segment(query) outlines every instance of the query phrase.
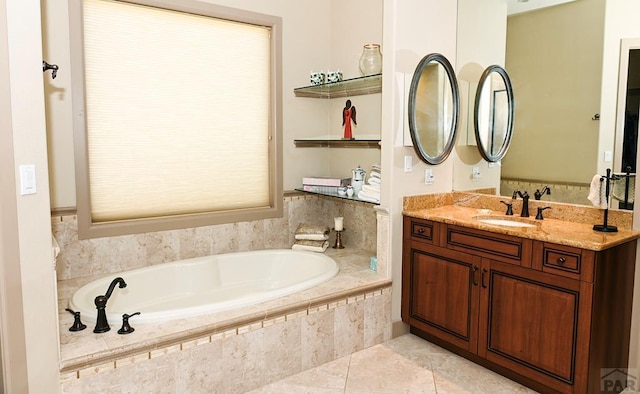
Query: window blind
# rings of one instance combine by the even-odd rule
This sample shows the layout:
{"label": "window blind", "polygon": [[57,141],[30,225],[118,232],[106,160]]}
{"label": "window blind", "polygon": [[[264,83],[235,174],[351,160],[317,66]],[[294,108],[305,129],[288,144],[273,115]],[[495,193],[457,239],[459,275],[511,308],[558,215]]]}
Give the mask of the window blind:
{"label": "window blind", "polygon": [[92,222],[100,222],[269,206],[270,70],[270,28],[147,6],[103,0],[84,0],[83,7],[86,124]]}

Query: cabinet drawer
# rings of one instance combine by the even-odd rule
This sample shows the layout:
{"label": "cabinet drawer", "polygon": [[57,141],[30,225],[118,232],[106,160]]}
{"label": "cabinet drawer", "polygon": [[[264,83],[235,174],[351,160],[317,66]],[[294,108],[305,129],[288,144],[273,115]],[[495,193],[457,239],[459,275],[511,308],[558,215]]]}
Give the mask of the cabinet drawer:
{"label": "cabinet drawer", "polygon": [[478,255],[496,260],[513,264],[520,265],[523,261],[528,262],[531,255],[531,240],[499,234],[491,233],[485,231],[453,226],[447,226],[446,237],[446,243],[448,248]]}
{"label": "cabinet drawer", "polygon": [[589,281],[593,281],[593,252],[573,247],[536,241],[534,245],[533,264],[533,268],[538,270],[563,276],[574,279]]}
{"label": "cabinet drawer", "polygon": [[426,220],[411,218],[405,218],[405,237],[408,235],[412,240],[437,245],[438,243],[438,223],[433,222]]}

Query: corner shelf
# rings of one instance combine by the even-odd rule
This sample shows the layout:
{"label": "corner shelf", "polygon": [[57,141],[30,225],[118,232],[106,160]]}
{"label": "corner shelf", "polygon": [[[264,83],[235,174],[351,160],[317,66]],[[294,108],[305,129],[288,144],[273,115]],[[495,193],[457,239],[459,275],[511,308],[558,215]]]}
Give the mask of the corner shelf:
{"label": "corner shelf", "polygon": [[343,140],[321,139],[298,139],[294,141],[295,146],[300,148],[309,147],[328,147],[351,148],[375,148],[380,149],[380,139],[372,140]]}
{"label": "corner shelf", "polygon": [[377,74],[373,75],[349,79],[338,82],[307,86],[294,89],[295,97],[303,97],[327,99],[370,94],[381,93],[382,89],[382,74]]}

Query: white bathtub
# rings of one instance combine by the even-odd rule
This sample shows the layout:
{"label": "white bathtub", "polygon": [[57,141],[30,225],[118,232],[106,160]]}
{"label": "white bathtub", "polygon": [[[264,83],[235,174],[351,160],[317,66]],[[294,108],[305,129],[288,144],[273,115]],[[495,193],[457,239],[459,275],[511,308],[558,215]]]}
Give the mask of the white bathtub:
{"label": "white bathtub", "polygon": [[77,290],[69,301],[69,306],[72,310],[81,312],[82,320],[92,323],[96,321],[95,297],[106,293],[110,283],[116,277],[121,276],[128,285],[124,288],[115,287],[106,307],[107,319],[111,325],[119,325],[125,313],[142,312],[135,319],[136,324],[157,322],[197,315],[206,314],[250,305],[308,289],[332,278],[338,273],[337,263],[325,254],[281,249],[245,252],[215,255],[166,263],[109,275],[89,283]]}

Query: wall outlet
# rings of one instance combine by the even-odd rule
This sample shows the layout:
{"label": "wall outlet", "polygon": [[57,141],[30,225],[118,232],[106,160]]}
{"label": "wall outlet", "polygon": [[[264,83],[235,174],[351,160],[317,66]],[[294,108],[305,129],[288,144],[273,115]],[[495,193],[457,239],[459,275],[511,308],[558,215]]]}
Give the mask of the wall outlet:
{"label": "wall outlet", "polygon": [[472,176],[471,176],[473,180],[476,180],[480,178],[481,177],[480,172],[480,170],[478,166],[473,166],[472,169]]}
{"label": "wall outlet", "polygon": [[435,176],[433,175],[433,171],[431,168],[427,168],[426,170],[425,168],[425,184],[433,184],[435,181]]}
{"label": "wall outlet", "polygon": [[612,151],[605,151],[604,154],[604,162],[611,162],[612,160]]}

